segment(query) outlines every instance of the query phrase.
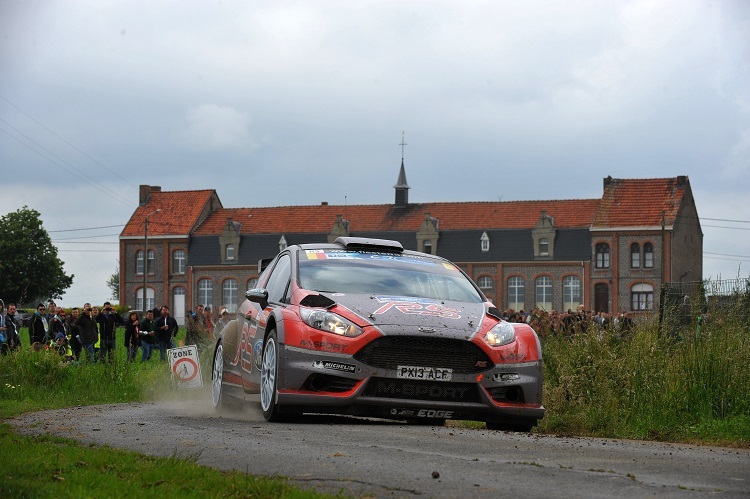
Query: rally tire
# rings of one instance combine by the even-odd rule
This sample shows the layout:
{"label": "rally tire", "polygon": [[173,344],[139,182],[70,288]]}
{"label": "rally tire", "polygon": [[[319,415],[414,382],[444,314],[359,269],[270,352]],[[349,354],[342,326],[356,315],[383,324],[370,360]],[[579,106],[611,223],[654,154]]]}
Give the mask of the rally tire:
{"label": "rally tire", "polygon": [[230,406],[227,399],[226,391],[223,384],[224,360],[224,352],[223,343],[219,341],[215,350],[212,367],[212,403],[216,411],[222,411],[228,409]]}
{"label": "rally tire", "polygon": [[495,431],[509,431],[523,433],[530,433],[534,424],[520,423],[515,424],[495,422],[488,421],[484,424],[486,424],[487,429]]}
{"label": "rally tire", "polygon": [[277,336],[275,330],[271,330],[268,335],[264,343],[262,359],[260,395],[261,407],[265,419],[270,422],[278,422],[285,419],[280,413],[279,407],[277,403],[277,385],[279,366],[279,348]]}

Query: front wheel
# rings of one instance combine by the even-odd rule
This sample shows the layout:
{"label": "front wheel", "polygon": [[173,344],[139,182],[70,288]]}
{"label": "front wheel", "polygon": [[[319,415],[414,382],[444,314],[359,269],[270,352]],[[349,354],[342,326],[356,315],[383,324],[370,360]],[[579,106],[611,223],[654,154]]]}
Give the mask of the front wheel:
{"label": "front wheel", "polygon": [[491,430],[500,431],[510,431],[524,433],[530,433],[534,425],[525,423],[517,424],[493,422],[488,421],[484,424],[486,424],[487,429]]}
{"label": "front wheel", "polygon": [[262,411],[265,419],[270,422],[276,422],[282,420],[276,398],[277,394],[277,382],[279,358],[279,351],[277,336],[275,330],[271,330],[264,344],[262,360],[260,397]]}
{"label": "front wheel", "polygon": [[216,348],[213,361],[212,372],[212,402],[215,409],[219,410],[226,408],[225,395],[223,392],[223,372],[224,368],[223,345],[220,341]]}

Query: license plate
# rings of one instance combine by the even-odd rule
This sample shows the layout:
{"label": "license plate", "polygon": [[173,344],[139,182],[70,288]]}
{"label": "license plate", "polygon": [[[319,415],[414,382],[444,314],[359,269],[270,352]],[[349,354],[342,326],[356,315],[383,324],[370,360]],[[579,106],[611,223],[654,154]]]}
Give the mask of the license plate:
{"label": "license plate", "polygon": [[448,368],[420,367],[421,366],[397,366],[397,378],[406,379],[437,381],[451,381],[452,369]]}

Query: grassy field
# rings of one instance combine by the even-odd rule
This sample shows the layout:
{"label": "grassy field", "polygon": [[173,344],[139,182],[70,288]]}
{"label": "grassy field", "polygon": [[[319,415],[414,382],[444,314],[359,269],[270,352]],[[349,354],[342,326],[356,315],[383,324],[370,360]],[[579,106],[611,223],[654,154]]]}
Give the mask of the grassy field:
{"label": "grassy field", "polygon": [[[534,431],[540,433],[683,442],[750,447],[750,319],[743,306],[707,315],[701,326],[661,326],[655,321],[644,323],[625,334],[615,329],[595,329],[575,335],[543,334],[546,417]],[[13,459],[4,459],[0,479],[0,497],[98,497],[116,495],[177,495],[209,497],[311,497],[312,493],[296,489],[284,481],[252,477],[237,472],[227,473],[198,466],[189,459],[153,458],[106,448],[91,448],[60,438],[20,436],[5,424],[0,426],[0,449],[13,449]],[[148,363],[126,363],[124,347],[118,346],[114,363],[64,364],[54,352],[23,351],[0,358],[0,417],[6,418],[33,411],[71,406],[153,400],[170,384],[167,367],[158,361],[158,355]],[[483,423],[451,422],[469,428],[484,428]],[[210,372],[207,358],[202,358],[204,372]]]}
{"label": "grassy field", "polygon": [[[182,458],[157,458],[114,449],[89,447],[72,440],[48,436],[23,436],[14,432],[9,424],[0,424],[0,446],[4,456],[0,473],[0,497],[214,497],[331,497],[301,490],[282,479],[260,478],[237,472],[225,472],[197,465],[194,460]],[[27,349],[0,359],[0,418],[7,418],[34,411],[81,405],[133,402],[163,397],[171,385],[167,364],[159,361],[158,351],[149,363],[127,363],[123,346],[118,344],[114,363],[66,364],[61,362],[59,355],[52,351],[34,352]]]}

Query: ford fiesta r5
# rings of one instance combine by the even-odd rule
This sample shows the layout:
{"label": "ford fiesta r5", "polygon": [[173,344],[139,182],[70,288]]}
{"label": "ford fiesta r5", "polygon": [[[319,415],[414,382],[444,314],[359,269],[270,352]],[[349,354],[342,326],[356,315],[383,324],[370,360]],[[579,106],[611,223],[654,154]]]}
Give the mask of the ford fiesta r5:
{"label": "ford fiesta r5", "polygon": [[290,246],[275,257],[260,275],[257,288],[248,291],[235,319],[218,334],[212,369],[212,401],[218,409],[250,393],[260,393],[260,406],[267,421],[293,420],[306,413],[366,416],[433,424],[449,419],[485,421],[489,429],[528,431],[545,415],[542,403],[542,354],[539,339],[529,326],[502,321],[498,310],[487,300],[476,285],[458,267],[441,257],[405,250],[397,241],[340,237],[332,244],[309,244]]}

